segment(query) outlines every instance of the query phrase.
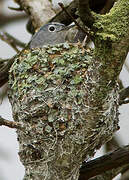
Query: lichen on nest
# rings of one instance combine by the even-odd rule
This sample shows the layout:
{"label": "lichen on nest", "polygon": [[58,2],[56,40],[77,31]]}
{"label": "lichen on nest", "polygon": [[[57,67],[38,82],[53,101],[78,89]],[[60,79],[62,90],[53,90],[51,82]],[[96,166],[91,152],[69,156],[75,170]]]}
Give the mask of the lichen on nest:
{"label": "lichen on nest", "polygon": [[16,57],[15,61],[10,70],[9,85],[10,89],[9,96],[11,96],[11,102],[13,105],[13,113],[14,117],[17,121],[28,122],[30,118],[37,117],[42,117],[44,125],[44,129],[46,133],[50,133],[53,129],[53,123],[55,123],[60,135],[64,135],[65,132],[67,132],[67,128],[72,128],[72,123],[81,128],[82,125],[85,120],[86,108],[85,100],[86,96],[85,91],[85,85],[84,87],[86,71],[92,59],[90,50],[86,51],[79,43],[75,45],[65,43],[54,46],[46,46],[40,49],[38,48],[30,50],[25,50],[21,55]]}

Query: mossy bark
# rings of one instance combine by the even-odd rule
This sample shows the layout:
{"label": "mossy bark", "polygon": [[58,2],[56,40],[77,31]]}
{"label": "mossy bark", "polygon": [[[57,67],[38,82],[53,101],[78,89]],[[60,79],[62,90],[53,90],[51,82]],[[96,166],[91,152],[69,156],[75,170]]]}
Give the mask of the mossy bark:
{"label": "mossy bark", "polygon": [[[93,51],[89,49],[87,50],[79,44],[73,44],[66,43],[53,46],[47,46],[40,49],[25,50],[15,58],[15,61],[10,70],[9,85],[9,96],[13,111],[13,116],[15,121],[23,123],[25,128],[23,131],[17,130],[20,149],[19,155],[22,162],[26,169],[26,173],[24,179],[35,180],[77,180],[79,176],[79,169],[83,161],[93,155],[98,148],[112,137],[113,133],[118,129],[118,103],[119,99],[118,94],[117,77],[120,72],[128,51],[129,29],[129,2],[126,0],[121,0],[115,6],[109,14],[102,16],[94,15],[97,17],[93,27],[96,29],[94,36],[95,49]],[[120,6],[122,13],[120,17]]]}

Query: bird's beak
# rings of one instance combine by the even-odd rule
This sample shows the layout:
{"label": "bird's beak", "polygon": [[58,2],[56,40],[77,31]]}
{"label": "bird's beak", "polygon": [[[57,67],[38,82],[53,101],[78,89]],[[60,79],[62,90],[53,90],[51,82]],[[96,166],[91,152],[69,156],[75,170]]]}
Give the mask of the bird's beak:
{"label": "bird's beak", "polygon": [[65,31],[70,29],[76,25],[74,24],[66,26],[65,26],[60,30],[58,31]]}

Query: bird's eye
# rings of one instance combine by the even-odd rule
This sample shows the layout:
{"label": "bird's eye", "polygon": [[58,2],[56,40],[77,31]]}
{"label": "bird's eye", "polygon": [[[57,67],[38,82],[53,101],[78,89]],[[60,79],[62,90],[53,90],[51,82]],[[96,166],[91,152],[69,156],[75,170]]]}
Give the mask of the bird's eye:
{"label": "bird's eye", "polygon": [[51,25],[53,26],[49,26],[48,30],[51,32],[54,32],[56,30],[55,26]]}

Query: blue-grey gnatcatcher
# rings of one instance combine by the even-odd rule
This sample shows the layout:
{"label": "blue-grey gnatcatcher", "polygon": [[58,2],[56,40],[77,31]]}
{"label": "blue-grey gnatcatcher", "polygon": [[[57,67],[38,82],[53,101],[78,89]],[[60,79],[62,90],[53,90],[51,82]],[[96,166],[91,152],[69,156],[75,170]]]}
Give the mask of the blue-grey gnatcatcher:
{"label": "blue-grey gnatcatcher", "polygon": [[38,47],[40,48],[45,45],[56,45],[54,44],[64,43],[66,40],[67,33],[68,29],[72,28],[75,25],[64,26],[66,25],[56,22],[52,22],[50,23],[49,23],[41,27],[38,32],[35,33],[30,42],[29,45],[30,48],[34,48]]}

